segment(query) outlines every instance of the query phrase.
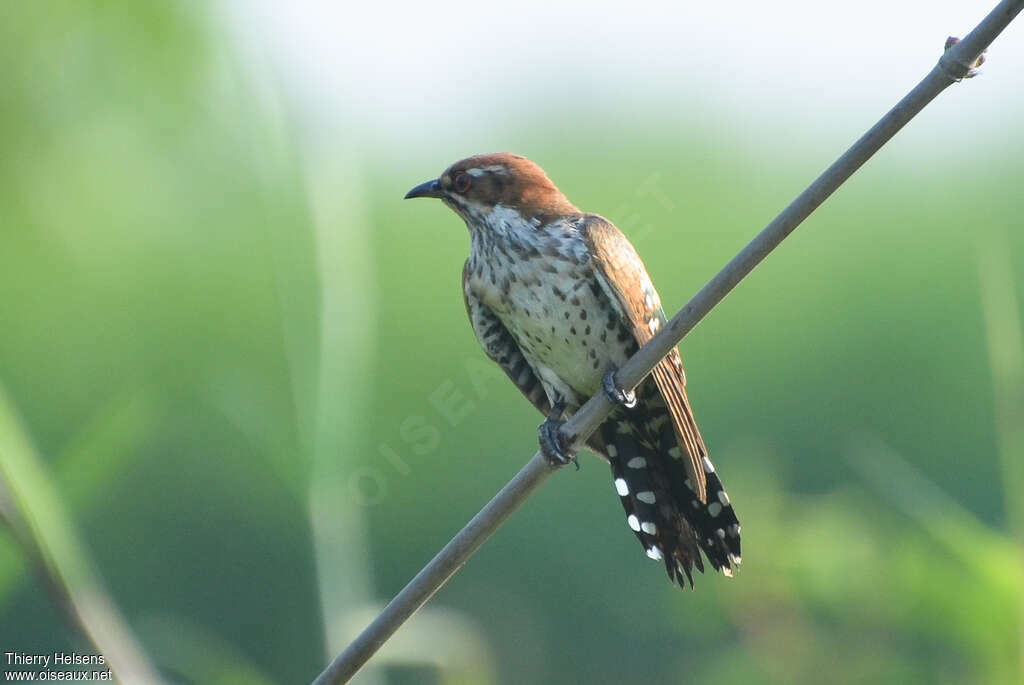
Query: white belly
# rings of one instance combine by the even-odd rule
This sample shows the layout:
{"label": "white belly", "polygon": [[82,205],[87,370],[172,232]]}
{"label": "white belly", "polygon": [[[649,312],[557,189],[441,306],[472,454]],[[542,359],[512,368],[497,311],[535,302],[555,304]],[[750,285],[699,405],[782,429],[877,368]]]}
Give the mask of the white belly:
{"label": "white belly", "polygon": [[539,377],[551,401],[557,396],[565,398],[570,405],[578,405],[600,389],[601,379],[611,365],[619,366],[627,360],[626,346],[620,339],[622,327],[616,314],[609,328],[609,304],[603,293],[597,294],[590,287],[593,277],[588,268],[583,278],[571,279],[568,274],[527,270],[540,260],[531,260],[517,266],[517,278],[506,290],[489,282],[478,283],[476,289],[484,302],[500,319],[516,340],[525,357]]}

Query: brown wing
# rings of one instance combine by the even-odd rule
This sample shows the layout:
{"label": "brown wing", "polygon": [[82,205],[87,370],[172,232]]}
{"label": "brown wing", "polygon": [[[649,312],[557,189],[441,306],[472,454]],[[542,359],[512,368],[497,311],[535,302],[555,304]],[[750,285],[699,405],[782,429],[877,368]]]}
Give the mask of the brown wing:
{"label": "brown wing", "polygon": [[[580,230],[588,247],[596,277],[606,294],[619,307],[621,316],[630,323],[637,342],[641,346],[651,339],[667,319],[661,306],[659,297],[638,254],[620,230],[604,218],[596,215],[586,215]],[[669,410],[678,443],[683,453],[678,456],[683,462],[694,492],[702,502],[707,502],[705,471],[703,465],[707,450],[689,403],[685,389],[685,377],[678,349],[674,349],[652,370],[652,376]]]}
{"label": "brown wing", "polygon": [[469,286],[465,267],[463,277],[463,289],[467,313],[474,331],[487,356],[499,365],[527,399],[543,414],[547,414],[550,410],[549,402],[543,387],[533,368],[525,358],[512,335],[497,316],[473,294]]}

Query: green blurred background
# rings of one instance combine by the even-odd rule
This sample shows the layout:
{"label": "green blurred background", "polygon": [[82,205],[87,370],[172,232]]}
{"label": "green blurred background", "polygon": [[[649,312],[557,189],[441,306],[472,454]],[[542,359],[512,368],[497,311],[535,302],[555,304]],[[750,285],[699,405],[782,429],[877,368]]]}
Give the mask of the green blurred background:
{"label": "green blurred background", "polygon": [[[616,220],[643,254],[668,310],[675,310],[934,61],[945,35],[894,20],[896,34],[922,34],[928,48],[892,80],[854,79],[864,96],[832,113],[820,103],[845,84],[795,87],[776,100],[717,74],[690,106],[686,88],[620,84],[597,68],[569,80],[548,64],[479,93],[446,68],[437,75],[438,98],[419,98],[428,88],[382,72],[378,88],[316,96],[276,55],[279,32],[243,22],[245,3],[9,2],[0,11],[0,384],[0,452],[9,481],[34,453],[96,572],[152,660],[172,680],[201,683],[307,682],[519,467],[535,449],[538,417],[482,356],[466,320],[458,280],[469,241],[460,220],[439,204],[400,202],[402,193],[466,154],[509,148],[537,160],[576,204]],[[683,346],[691,394],[707,440],[744,524],[744,565],[738,578],[698,577],[696,592],[680,593],[634,544],[603,465],[590,458],[550,480],[400,633],[358,683],[704,683],[773,682],[1014,683],[1022,681],[1024,497],[1023,192],[1021,52],[1005,51],[976,79],[946,93],[822,208],[691,334]],[[40,586],[11,534],[0,533],[0,652],[87,651]],[[387,25],[346,19],[325,31],[362,32],[401,52]],[[438,47],[485,81],[468,39]],[[37,481],[7,483],[29,505],[48,501]],[[853,72],[862,56],[842,46],[826,58]],[[376,83],[370,61],[338,65]],[[831,29],[804,16],[804,29],[827,38]],[[413,29],[429,36],[444,16]]]}

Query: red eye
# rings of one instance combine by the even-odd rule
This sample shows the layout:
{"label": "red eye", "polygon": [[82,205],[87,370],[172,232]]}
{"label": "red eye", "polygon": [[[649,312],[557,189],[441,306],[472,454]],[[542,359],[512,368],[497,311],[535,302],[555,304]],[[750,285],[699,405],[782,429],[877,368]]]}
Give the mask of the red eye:
{"label": "red eye", "polygon": [[461,173],[454,179],[454,189],[459,193],[465,193],[470,188],[472,181],[471,175],[465,173]]}

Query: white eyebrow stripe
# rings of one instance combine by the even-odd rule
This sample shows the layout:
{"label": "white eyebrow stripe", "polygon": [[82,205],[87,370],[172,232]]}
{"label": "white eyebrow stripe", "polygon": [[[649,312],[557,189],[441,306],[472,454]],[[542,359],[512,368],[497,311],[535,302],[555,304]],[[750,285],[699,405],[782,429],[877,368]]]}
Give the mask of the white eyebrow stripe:
{"label": "white eyebrow stripe", "polygon": [[468,169],[464,172],[474,177],[479,177],[486,173],[495,173],[505,175],[507,175],[508,172],[505,166],[501,165],[492,165],[484,167]]}

